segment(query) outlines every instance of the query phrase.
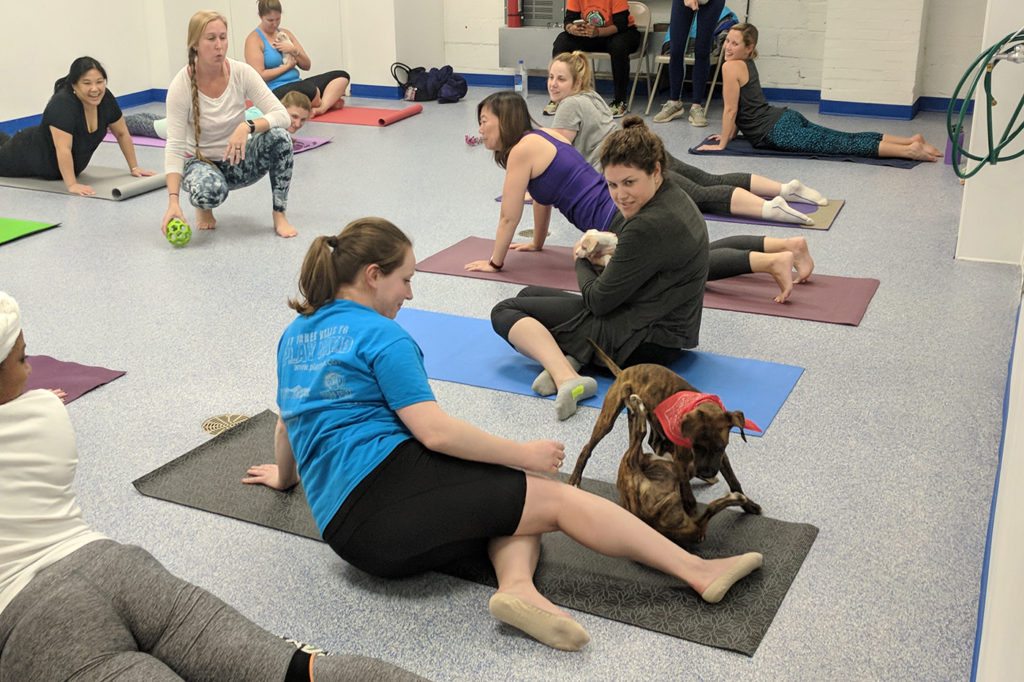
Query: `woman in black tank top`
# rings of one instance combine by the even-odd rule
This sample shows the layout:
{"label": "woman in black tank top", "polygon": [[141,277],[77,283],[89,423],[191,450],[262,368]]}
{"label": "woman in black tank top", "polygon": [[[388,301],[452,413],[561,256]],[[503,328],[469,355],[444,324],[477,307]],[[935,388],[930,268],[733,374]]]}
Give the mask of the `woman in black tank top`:
{"label": "woman in black tank top", "polygon": [[919,134],[903,137],[876,132],[851,133],[834,130],[812,123],[796,111],[771,106],[765,98],[754,61],[757,55],[757,28],[750,24],[738,24],[729,31],[724,46],[726,63],[722,67],[724,107],[722,133],[710,137],[699,149],[708,151],[723,150],[740,132],[755,147],[818,155],[851,156],[871,158],[886,157],[936,162],[943,154]]}

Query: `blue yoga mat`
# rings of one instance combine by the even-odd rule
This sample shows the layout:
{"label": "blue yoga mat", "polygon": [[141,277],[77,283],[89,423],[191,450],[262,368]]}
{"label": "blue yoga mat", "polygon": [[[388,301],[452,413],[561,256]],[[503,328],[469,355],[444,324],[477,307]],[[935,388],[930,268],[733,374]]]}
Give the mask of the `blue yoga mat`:
{"label": "blue yoga mat", "polygon": [[[536,397],[530,385],[541,369],[540,365],[518,353],[493,331],[489,321],[414,309],[402,309],[396,319],[418,343],[424,354],[426,370],[429,378]],[[801,376],[804,369],[794,366],[690,350],[670,367],[701,391],[719,395],[728,410],[743,410],[744,415],[766,431]],[[612,381],[612,377],[597,374],[598,394],[580,404],[599,409]],[[750,431],[747,435],[761,435]]]}
{"label": "blue yoga mat", "polygon": [[756,148],[747,140],[741,137],[737,137],[730,141],[725,150],[698,150],[701,145],[712,143],[709,137],[689,149],[689,153],[697,155],[744,156],[790,157],[826,160],[845,161],[870,165],[886,166],[909,169],[919,165],[921,161],[899,158],[872,158],[844,155],[802,152],[794,152],[763,148]]}

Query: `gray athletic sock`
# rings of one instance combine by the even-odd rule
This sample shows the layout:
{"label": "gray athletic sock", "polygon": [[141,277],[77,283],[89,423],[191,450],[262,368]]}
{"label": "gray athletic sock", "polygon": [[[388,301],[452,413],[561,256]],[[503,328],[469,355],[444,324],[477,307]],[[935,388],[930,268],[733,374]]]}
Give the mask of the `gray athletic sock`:
{"label": "gray athletic sock", "polygon": [[556,416],[561,422],[576,413],[578,401],[594,396],[597,392],[597,381],[591,377],[581,377],[578,379],[574,379],[564,382],[558,389],[555,401]]}
{"label": "gray athletic sock", "polygon": [[[557,388],[549,372],[545,369],[536,377],[532,385],[532,390],[540,396],[549,396],[557,393]],[[566,355],[566,359],[574,370],[578,372],[583,365],[572,356]]]}

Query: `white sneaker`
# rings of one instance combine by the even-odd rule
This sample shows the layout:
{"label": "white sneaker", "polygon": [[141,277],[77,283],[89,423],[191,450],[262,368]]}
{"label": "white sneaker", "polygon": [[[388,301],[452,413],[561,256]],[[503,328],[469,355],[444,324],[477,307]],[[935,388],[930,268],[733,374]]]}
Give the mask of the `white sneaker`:
{"label": "white sneaker", "polygon": [[693,104],[689,113],[689,122],[695,127],[706,127],[708,124],[705,111],[700,104]]}
{"label": "white sneaker", "polygon": [[659,123],[668,122],[686,115],[686,106],[680,101],[669,100],[663,105],[661,110],[653,117],[653,121]]}

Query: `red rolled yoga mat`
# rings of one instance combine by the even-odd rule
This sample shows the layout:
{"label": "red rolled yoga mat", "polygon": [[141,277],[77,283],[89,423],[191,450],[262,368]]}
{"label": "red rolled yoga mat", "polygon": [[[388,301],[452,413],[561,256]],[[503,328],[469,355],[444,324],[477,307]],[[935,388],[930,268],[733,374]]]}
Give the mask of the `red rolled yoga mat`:
{"label": "red rolled yoga mat", "polygon": [[83,365],[77,363],[61,361],[49,356],[40,355],[27,357],[32,369],[25,391],[37,389],[62,389],[67,394],[63,401],[67,404],[87,393],[124,375],[124,371],[112,370],[100,367]]}
{"label": "red rolled yoga mat", "polygon": [[384,127],[422,112],[423,108],[421,104],[412,104],[401,110],[347,106],[341,109],[334,109],[312,119],[316,122],[376,126]]}
{"label": "red rolled yoga mat", "polygon": [[[796,285],[787,303],[779,304],[772,300],[779,289],[769,274],[752,274],[708,282],[703,305],[708,308],[856,326],[860,323],[879,284],[879,280],[821,275],[815,272],[808,283]],[[519,284],[544,286],[571,291],[579,291],[571,248],[560,246],[547,246],[540,252],[508,251],[501,272],[471,272],[464,269],[465,263],[490,258],[494,241],[477,237],[468,237],[454,245],[417,263],[418,271]]]}

